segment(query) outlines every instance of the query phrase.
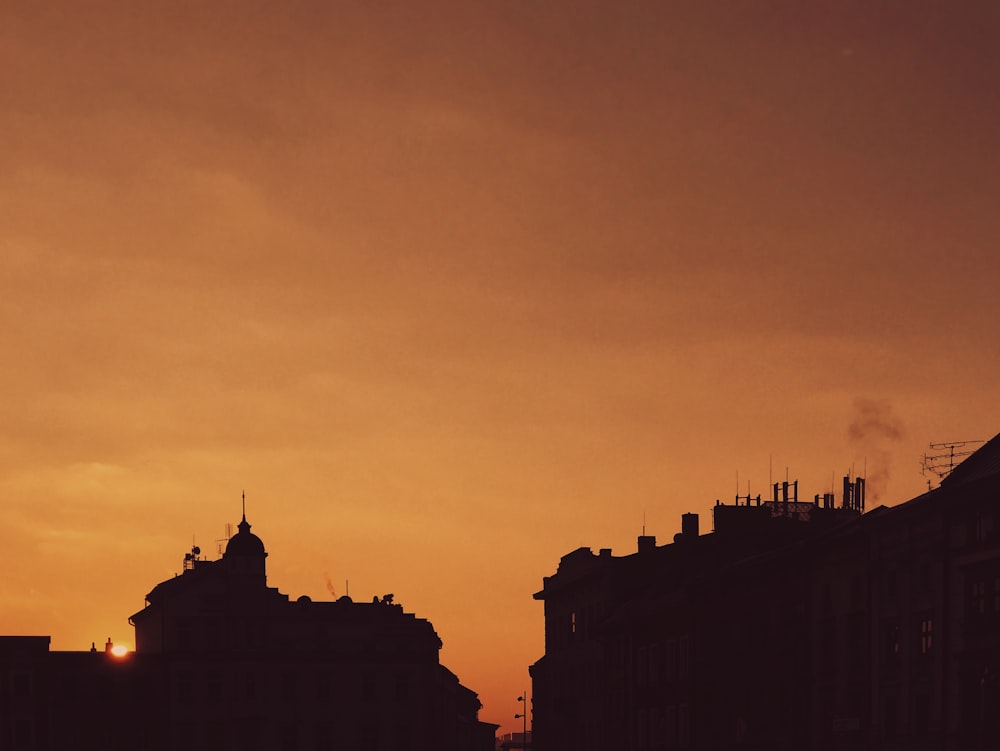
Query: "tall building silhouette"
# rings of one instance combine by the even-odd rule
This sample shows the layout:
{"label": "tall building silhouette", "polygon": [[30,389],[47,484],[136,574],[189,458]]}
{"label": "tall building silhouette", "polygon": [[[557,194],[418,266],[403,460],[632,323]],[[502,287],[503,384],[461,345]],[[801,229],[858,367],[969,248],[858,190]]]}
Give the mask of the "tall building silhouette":
{"label": "tall building silhouette", "polygon": [[390,594],[360,603],[345,595],[335,601],[317,602],[303,596],[294,601],[267,584],[265,547],[244,516],[220,560],[202,560],[197,549],[185,556],[183,574],[157,584],[147,596],[145,607],[129,618],[135,629],[136,652],[117,658],[108,648],[89,652],[52,652],[47,637],[0,637],[0,751],[31,749],[126,749],[158,751],[226,750],[301,751],[316,749],[493,751],[497,726],[478,720],[478,696],[438,661],[441,641],[429,621],[405,612]]}
{"label": "tall building silhouette", "polygon": [[622,557],[583,547],[566,555],[535,597],[545,604],[545,654],[533,665],[534,737],[539,751],[710,749],[826,750],[843,749],[996,749],[1000,735],[1000,435],[963,462],[935,490],[891,508],[879,507],[864,514],[864,479],[845,478],[840,503],[830,494],[799,502],[795,485],[775,486],[772,500],[745,497],[714,507],[714,531],[700,535],[698,516],[686,513],[672,544],[657,546],[654,536],[639,536],[637,552]]}

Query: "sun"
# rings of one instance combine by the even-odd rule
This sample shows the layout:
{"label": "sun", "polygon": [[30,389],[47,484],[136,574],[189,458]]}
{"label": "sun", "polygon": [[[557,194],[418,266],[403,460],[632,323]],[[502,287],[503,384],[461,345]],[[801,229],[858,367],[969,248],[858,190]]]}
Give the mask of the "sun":
{"label": "sun", "polygon": [[113,656],[120,658],[125,656],[129,653],[128,647],[122,644],[116,644],[111,647],[110,651]]}

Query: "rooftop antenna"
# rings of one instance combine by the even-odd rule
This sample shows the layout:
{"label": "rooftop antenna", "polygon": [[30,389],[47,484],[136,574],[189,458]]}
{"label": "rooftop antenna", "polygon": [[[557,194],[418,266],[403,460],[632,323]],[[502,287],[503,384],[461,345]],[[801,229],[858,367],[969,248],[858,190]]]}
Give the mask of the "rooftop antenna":
{"label": "rooftop antenna", "polygon": [[242,518],[244,522],[246,521],[245,510],[245,491],[243,491],[242,494]]}
{"label": "rooftop antenna", "polygon": [[957,441],[930,443],[929,448],[933,451],[942,453],[924,454],[921,460],[921,472],[925,475],[930,472],[936,475],[940,479],[947,477],[962,460],[975,451],[974,445],[985,443],[981,440],[969,440],[965,441]]}
{"label": "rooftop antenna", "polygon": [[642,532],[642,536],[646,536],[646,512],[647,511],[643,510],[643,517]]}
{"label": "rooftop antenna", "polygon": [[232,529],[232,524],[228,522],[225,525],[225,538],[215,540],[217,547],[217,554],[221,557],[224,553],[224,544],[228,542],[228,540],[232,538],[233,534]]}

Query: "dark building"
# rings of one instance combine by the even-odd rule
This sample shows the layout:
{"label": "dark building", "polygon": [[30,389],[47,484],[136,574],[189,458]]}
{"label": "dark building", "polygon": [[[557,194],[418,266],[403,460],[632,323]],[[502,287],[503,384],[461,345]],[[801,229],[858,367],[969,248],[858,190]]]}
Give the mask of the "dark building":
{"label": "dark building", "polygon": [[129,619],[135,628],[136,651],[118,658],[108,650],[84,652],[51,652],[48,637],[0,637],[0,751],[36,749],[223,750],[310,751],[316,749],[493,751],[496,726],[478,720],[479,698],[438,661],[441,642],[429,621],[405,612],[389,595],[358,603],[345,596],[331,602],[315,602],[304,596],[293,601],[266,583],[265,547],[244,518],[220,560],[201,560],[197,548],[185,557],[183,574],[159,584],[146,596],[146,606]]}
{"label": "dark building", "polygon": [[534,699],[534,736],[538,751],[708,749],[995,749],[1000,745],[1000,591],[1000,435],[963,462],[935,490],[892,508],[880,507],[864,514],[865,480],[845,478],[840,503],[830,494],[799,502],[796,483],[776,485],[772,500],[744,497],[714,507],[714,531],[700,535],[698,515],[686,514],[672,544],[658,546],[652,536],[639,536],[637,552],[621,557],[583,547],[566,555],[535,596],[545,607],[545,655],[531,667]]}

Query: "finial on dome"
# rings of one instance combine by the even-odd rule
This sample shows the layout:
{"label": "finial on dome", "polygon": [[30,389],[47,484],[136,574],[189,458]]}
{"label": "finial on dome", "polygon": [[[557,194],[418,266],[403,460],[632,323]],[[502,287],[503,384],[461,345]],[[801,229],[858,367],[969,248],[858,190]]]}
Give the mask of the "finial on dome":
{"label": "finial on dome", "polygon": [[246,522],[245,505],[245,491],[243,491],[242,494],[242,522],[244,523]]}

